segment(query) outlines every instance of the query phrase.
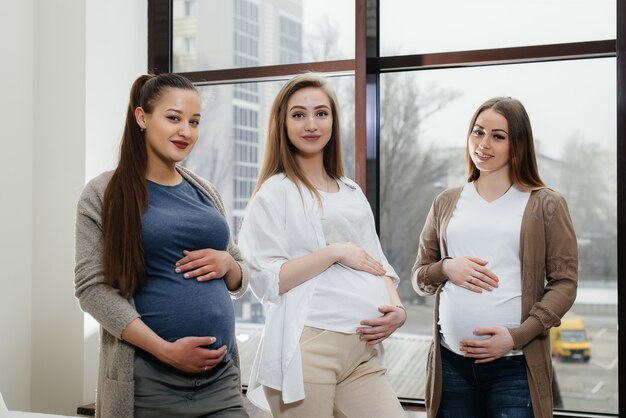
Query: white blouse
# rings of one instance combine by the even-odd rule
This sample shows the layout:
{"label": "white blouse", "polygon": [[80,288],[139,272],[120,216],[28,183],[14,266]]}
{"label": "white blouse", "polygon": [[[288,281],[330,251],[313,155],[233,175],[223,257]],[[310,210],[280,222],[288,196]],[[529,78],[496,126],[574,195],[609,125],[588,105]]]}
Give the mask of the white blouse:
{"label": "white blouse", "polygon": [[[327,245],[321,221],[322,210],[307,189],[300,189],[282,173],[268,179],[249,202],[239,235],[239,246],[243,256],[250,268],[250,287],[257,298],[264,304],[266,315],[265,327],[252,368],[247,397],[258,407],[269,411],[262,385],[282,391],[283,402],[288,403],[299,401],[305,398],[299,343],[300,336],[309,311],[309,305],[317,284],[328,274],[328,270],[309,280],[279,296],[279,274],[282,265],[289,260],[301,257],[317,251]],[[386,272],[397,283],[400,279],[387,261],[377,240],[377,254],[373,256],[381,261]],[[369,208],[369,203],[357,184],[346,178],[341,178],[342,182],[358,196],[364,206]],[[375,229],[374,218],[370,211],[369,222],[354,227]]]}

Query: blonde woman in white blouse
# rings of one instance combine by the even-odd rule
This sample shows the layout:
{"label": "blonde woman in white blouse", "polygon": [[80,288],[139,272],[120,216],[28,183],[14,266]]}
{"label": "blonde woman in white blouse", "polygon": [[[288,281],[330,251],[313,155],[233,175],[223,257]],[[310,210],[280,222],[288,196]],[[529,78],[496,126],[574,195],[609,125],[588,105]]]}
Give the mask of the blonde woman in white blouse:
{"label": "blonde woman in white blouse", "polygon": [[343,176],[338,108],[335,96],[323,78],[313,74],[303,74],[293,78],[285,84],[276,97],[271,112],[264,159],[255,193],[248,206],[239,237],[240,248],[251,269],[250,286],[266,307],[266,324],[250,378],[248,398],[263,409],[270,409],[275,417],[324,418],[337,417],[401,417],[406,415],[385,376],[386,370],[382,363],[382,342],[406,321],[406,314],[396,290],[399,279],[383,254],[375,229],[374,219],[368,202],[358,185]]}

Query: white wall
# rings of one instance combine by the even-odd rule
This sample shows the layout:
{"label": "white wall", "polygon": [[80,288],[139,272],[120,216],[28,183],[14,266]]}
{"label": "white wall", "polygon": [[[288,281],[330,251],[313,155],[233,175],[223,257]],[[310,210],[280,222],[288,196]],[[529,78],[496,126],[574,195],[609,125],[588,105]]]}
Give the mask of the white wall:
{"label": "white wall", "polygon": [[3,1],[0,16],[1,56],[8,57],[0,68],[3,92],[0,102],[0,124],[3,128],[1,160],[2,190],[0,198],[0,260],[3,266],[0,278],[0,391],[10,409],[73,415],[78,405],[95,400],[95,380],[97,365],[97,335],[92,335],[73,295],[73,233],[76,202],[86,180],[114,165],[130,85],[135,77],[146,70],[147,54],[147,2],[118,0],[77,2],[73,0],[22,0]]}
{"label": "white wall", "polygon": [[32,206],[33,126],[37,123],[33,110],[33,0],[3,1],[0,20],[0,54],[3,58],[0,67],[0,78],[3,82],[0,104],[0,118],[2,151],[0,155],[0,176],[3,185],[0,194],[0,264],[2,268],[0,275],[0,391],[11,409],[30,409],[31,368],[30,363],[31,336],[30,331],[31,318],[32,236]]}
{"label": "white wall", "polygon": [[[86,15],[87,26],[86,31],[87,48],[86,55],[86,119],[85,180],[87,181],[104,171],[115,168],[118,157],[118,145],[122,134],[131,85],[134,80],[147,69],[147,0],[115,0],[101,1],[93,0],[87,2]],[[98,352],[98,325],[90,316],[85,315],[84,333],[85,341],[83,403],[94,402],[97,376]]]}

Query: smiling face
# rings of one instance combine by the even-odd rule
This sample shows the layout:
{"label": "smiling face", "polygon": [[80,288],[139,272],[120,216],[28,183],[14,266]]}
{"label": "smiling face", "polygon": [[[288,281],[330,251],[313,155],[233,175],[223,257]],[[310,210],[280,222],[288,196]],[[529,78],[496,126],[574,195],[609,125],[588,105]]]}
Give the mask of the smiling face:
{"label": "smiling face", "polygon": [[505,117],[491,109],[486,109],[478,115],[468,139],[468,151],[472,161],[481,174],[486,173],[501,173],[508,176],[511,157],[511,148],[508,123]]}
{"label": "smiling face", "polygon": [[324,148],[328,143],[332,135],[333,121],[330,99],[322,89],[315,87],[306,87],[295,92],[287,102],[286,123],[287,137],[296,150],[296,156],[302,158],[323,157]]}
{"label": "smiling face", "polygon": [[176,88],[167,88],[155,103],[151,113],[147,113],[140,107],[135,110],[135,117],[140,127],[144,129],[149,166],[162,165],[170,167],[185,159],[194,147],[199,135],[199,126],[201,115],[201,104],[199,96],[195,90]]}

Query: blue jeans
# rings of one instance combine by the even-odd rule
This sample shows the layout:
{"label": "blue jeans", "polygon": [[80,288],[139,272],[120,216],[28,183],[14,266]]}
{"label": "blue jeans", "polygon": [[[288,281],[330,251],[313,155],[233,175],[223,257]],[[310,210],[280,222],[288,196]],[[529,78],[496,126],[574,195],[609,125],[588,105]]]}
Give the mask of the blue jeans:
{"label": "blue jeans", "polygon": [[437,418],[534,418],[530,397],[526,368],[526,363],[524,355],[503,357],[488,363],[475,364],[473,359],[458,355],[441,346],[442,370],[443,377],[442,396]]}

